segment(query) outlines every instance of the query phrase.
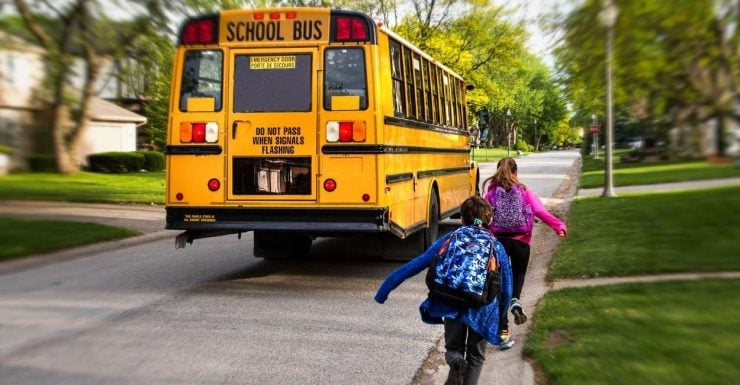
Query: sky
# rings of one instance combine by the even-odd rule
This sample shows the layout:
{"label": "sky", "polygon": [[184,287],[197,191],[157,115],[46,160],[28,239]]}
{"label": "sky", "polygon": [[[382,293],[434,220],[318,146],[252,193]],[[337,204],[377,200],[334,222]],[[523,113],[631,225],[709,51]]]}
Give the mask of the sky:
{"label": "sky", "polygon": [[501,3],[515,10],[516,17],[524,21],[530,36],[527,46],[531,51],[541,57],[550,68],[554,68],[554,56],[551,54],[553,46],[557,43],[558,35],[551,33],[546,33],[542,28],[541,21],[549,13],[555,11],[562,13],[572,10],[575,6],[581,2],[580,0],[504,0]]}

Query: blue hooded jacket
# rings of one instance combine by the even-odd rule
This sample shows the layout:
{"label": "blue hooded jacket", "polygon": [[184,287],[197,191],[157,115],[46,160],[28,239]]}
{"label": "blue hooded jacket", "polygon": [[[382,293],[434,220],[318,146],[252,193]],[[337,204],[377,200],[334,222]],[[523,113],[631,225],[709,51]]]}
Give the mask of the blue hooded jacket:
{"label": "blue hooded jacket", "polygon": [[[442,324],[444,318],[460,320],[492,344],[497,345],[501,342],[499,334],[499,324],[501,317],[506,317],[512,294],[512,274],[510,262],[502,244],[497,239],[494,243],[496,261],[499,265],[501,289],[498,296],[489,304],[476,308],[461,308],[445,302],[435,297],[429,296],[420,304],[420,313],[422,321],[429,324]],[[391,291],[398,287],[402,282],[428,268],[431,264],[440,247],[452,233],[449,233],[439,239],[425,252],[394,271],[386,278],[379,288],[374,299],[379,303],[384,303]]]}

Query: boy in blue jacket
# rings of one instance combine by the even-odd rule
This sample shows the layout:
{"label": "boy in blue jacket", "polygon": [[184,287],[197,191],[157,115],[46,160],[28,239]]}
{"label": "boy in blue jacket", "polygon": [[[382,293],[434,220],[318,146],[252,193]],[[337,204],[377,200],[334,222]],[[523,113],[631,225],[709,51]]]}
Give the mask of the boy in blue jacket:
{"label": "boy in blue jacket", "polygon": [[[512,294],[512,273],[509,259],[500,242],[494,240],[495,256],[499,266],[500,282],[500,293],[491,303],[475,308],[463,308],[446,302],[434,296],[428,296],[420,306],[421,320],[430,324],[444,324],[445,334],[445,359],[450,368],[449,375],[445,385],[473,385],[477,384],[485,357],[486,341],[495,345],[501,344],[498,330],[501,318],[507,316],[506,309]],[[404,281],[430,267],[439,250],[451,233],[447,233],[422,254],[391,273],[380,286],[374,298],[379,303],[384,303],[390,293]],[[492,213],[491,206],[479,196],[472,196],[464,201],[461,207],[462,222],[464,226],[476,226],[487,229],[491,221]]]}

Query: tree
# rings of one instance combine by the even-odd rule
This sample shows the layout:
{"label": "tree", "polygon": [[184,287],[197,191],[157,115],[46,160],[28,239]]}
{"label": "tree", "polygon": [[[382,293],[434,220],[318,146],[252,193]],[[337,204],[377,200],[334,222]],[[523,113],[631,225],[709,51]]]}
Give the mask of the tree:
{"label": "tree", "polygon": [[[81,138],[87,127],[91,99],[95,93],[95,86],[105,57],[125,55],[124,48],[141,36],[156,33],[156,26],[164,25],[164,10],[151,1],[137,0],[133,2],[145,6],[149,16],[146,20],[142,18],[132,22],[129,28],[122,30],[111,30],[109,21],[102,12],[102,5],[94,0],[76,0],[57,5],[45,1],[33,3],[34,7],[29,6],[28,0],[13,0],[24,25],[36,42],[45,49],[45,88],[49,91],[42,98],[49,112],[50,120],[49,132],[53,143],[51,150],[55,158],[58,171],[64,173],[73,173],[79,171],[79,162],[76,158],[77,148]],[[72,89],[70,82],[75,74],[73,64],[76,57],[81,57],[84,63],[82,88],[78,90]]]}
{"label": "tree", "polygon": [[[700,0],[669,3],[638,0],[615,0],[619,10],[619,18],[616,25],[615,60],[615,98],[617,115],[627,115],[629,121],[638,121],[643,127],[643,136],[666,136],[666,129],[687,123],[696,124],[716,119],[718,123],[718,150],[721,155],[724,150],[723,122],[729,119],[739,119],[733,107],[740,103],[737,87],[739,43],[736,29],[740,22],[740,2],[729,0]],[[566,89],[578,110],[587,110],[593,113],[604,110],[604,29],[598,25],[598,17],[602,4],[601,0],[589,0],[563,17],[564,38],[556,53],[558,68]]]}

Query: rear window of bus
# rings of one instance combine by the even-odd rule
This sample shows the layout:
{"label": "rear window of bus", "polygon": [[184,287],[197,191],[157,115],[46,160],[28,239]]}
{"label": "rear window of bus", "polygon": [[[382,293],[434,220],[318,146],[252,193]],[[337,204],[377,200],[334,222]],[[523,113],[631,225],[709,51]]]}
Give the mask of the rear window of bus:
{"label": "rear window of bus", "polygon": [[223,70],[223,53],[219,50],[191,50],[186,52],[181,81],[180,98],[180,111],[187,111],[188,98],[192,97],[213,97],[215,111],[220,111],[222,106]]}

